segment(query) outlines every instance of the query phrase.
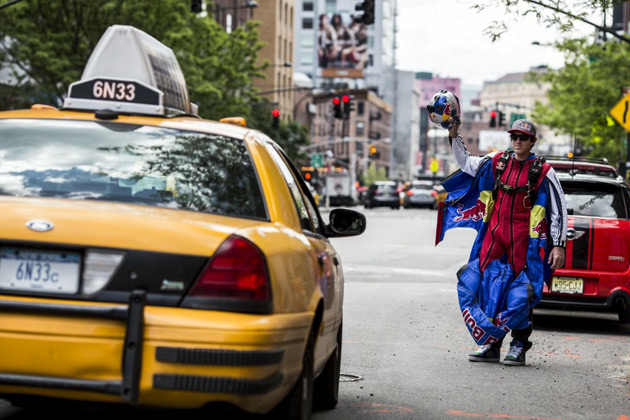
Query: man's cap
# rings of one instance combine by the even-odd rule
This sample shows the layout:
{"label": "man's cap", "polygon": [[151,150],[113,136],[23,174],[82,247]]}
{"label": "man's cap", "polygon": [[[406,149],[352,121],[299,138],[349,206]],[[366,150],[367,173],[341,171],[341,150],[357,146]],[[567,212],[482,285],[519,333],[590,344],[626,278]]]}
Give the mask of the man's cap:
{"label": "man's cap", "polygon": [[507,130],[509,134],[510,133],[517,132],[521,132],[529,135],[535,137],[537,132],[536,127],[531,121],[523,119],[519,119],[514,122],[511,129]]}

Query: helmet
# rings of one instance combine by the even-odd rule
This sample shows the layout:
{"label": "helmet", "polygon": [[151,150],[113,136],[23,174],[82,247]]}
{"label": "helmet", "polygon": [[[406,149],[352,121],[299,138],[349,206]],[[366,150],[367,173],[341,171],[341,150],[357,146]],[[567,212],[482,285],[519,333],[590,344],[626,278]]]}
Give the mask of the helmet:
{"label": "helmet", "polygon": [[453,125],[448,121],[451,117],[454,120],[460,118],[461,114],[459,99],[451,92],[446,90],[442,90],[435,94],[430,102],[427,106],[430,120],[438,127],[449,129]]}

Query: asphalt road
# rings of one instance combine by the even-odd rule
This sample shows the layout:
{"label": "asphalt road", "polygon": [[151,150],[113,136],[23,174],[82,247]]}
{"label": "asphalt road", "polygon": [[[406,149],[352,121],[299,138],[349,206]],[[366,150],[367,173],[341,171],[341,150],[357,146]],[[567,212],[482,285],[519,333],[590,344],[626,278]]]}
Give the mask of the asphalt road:
{"label": "asphalt road", "polygon": [[[630,420],[630,362],[630,327],[618,324],[614,315],[544,311],[535,311],[534,347],[527,355],[527,365],[523,367],[508,367],[501,364],[470,363],[467,354],[476,348],[465,327],[457,302],[455,272],[466,262],[474,234],[471,230],[451,231],[438,247],[434,246],[436,212],[428,210],[408,210],[372,209],[364,212],[368,220],[368,229],[361,237],[333,239],[333,244],[339,251],[346,276],[342,373],[361,376],[361,381],[340,383],[340,403],[336,409],[314,414],[315,420],[424,419],[511,419],[528,420],[575,419]],[[0,418],[14,420],[39,418],[52,414],[35,408],[17,409],[0,402]],[[152,413],[150,418],[208,418],[208,413]],[[59,414],[66,420],[85,418],[85,414],[67,410]],[[94,420],[113,416],[94,412],[89,415]],[[501,356],[507,352],[507,339]]]}

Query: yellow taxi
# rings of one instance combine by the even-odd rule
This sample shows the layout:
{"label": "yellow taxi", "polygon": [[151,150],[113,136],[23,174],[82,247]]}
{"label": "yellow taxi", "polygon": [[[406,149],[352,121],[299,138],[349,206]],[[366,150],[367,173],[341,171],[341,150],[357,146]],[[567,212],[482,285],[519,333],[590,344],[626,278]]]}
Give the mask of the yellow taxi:
{"label": "yellow taxi", "polygon": [[365,216],[351,210],[334,209],[325,224],[302,177],[278,145],[266,135],[238,124],[201,120],[189,100],[185,82],[173,51],[145,33],[128,26],[110,26],[93,52],[80,81],[72,84],[62,109],[36,105],[29,110],[0,112],[0,325],[0,395],[12,401],[33,401],[36,397],[154,407],[195,408],[219,401],[256,414],[274,411],[274,418],[309,419],[313,403],[328,409],[337,403],[342,335],[344,281],[341,262],[328,238],[357,235],[365,231]]}

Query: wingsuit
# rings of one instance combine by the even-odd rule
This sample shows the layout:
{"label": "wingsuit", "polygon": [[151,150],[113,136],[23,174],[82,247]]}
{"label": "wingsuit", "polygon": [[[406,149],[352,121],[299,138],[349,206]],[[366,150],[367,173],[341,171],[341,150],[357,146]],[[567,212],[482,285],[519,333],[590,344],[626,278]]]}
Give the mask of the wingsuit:
{"label": "wingsuit", "polygon": [[554,171],[543,159],[531,154],[527,160],[519,161],[513,153],[505,152],[481,157],[471,156],[467,151],[460,135],[451,139],[453,151],[461,169],[441,183],[448,193],[445,203],[439,207],[436,245],[442,241],[447,230],[457,227],[473,228],[478,232],[471,251],[468,263],[459,270],[457,290],[462,315],[470,333],[478,345],[494,344],[502,340],[509,330],[531,330],[530,311],[541,300],[544,282],[549,283],[552,273],[547,256],[554,246],[564,246],[566,238],[566,206],[560,185]]}

